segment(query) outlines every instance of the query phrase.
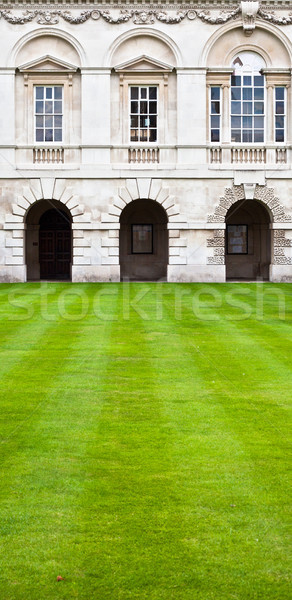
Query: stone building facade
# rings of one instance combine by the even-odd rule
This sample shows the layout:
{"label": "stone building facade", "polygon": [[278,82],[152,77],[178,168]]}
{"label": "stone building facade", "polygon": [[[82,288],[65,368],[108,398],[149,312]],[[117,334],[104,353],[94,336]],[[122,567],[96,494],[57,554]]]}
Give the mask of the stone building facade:
{"label": "stone building facade", "polygon": [[292,122],[291,74],[292,58],[292,6],[288,0],[247,1],[203,0],[152,3],[132,1],[105,2],[92,0],[43,3],[39,0],[28,2],[7,1],[0,4],[0,102],[1,106],[0,145],[0,282],[61,279],[84,281],[154,280],[222,282],[234,279],[292,282],[292,183],[291,160]]}

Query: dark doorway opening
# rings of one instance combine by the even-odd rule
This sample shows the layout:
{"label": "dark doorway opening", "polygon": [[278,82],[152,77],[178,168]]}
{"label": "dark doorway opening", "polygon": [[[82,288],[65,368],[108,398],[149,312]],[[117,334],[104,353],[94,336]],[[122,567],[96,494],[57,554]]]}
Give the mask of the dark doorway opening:
{"label": "dark doorway opening", "polygon": [[151,281],[166,280],[167,276],[168,252],[168,245],[167,214],[160,204],[152,200],[135,200],[126,206],[121,214],[120,223],[120,258],[121,280],[140,281]]}
{"label": "dark doorway opening", "polygon": [[39,232],[39,251],[40,273],[40,279],[59,279],[61,280],[70,278],[71,255],[71,226],[65,213],[59,210],[51,209],[44,213],[39,222],[40,227]]}
{"label": "dark doorway opening", "polygon": [[267,210],[260,202],[253,200],[241,200],[232,206],[229,210],[226,217],[226,279],[247,280],[269,280],[269,274],[271,259],[271,243],[270,216]]}
{"label": "dark doorway opening", "polygon": [[72,254],[72,244],[71,215],[65,206],[56,201],[51,201],[41,200],[33,205],[28,213],[26,223],[26,246],[27,280],[70,280],[71,276]]}

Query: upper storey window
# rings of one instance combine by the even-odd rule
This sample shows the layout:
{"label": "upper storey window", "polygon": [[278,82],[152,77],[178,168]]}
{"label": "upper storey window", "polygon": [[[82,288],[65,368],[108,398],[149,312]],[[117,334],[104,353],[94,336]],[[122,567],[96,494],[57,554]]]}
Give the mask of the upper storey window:
{"label": "upper storey window", "polygon": [[35,86],[35,142],[62,142],[63,134],[63,125],[62,121],[63,117],[63,86]]}
{"label": "upper storey window", "polygon": [[263,59],[255,53],[249,52],[242,52],[237,55],[232,64],[234,71],[231,77],[231,141],[237,143],[264,143],[265,119],[265,79],[260,70],[265,66]]}
{"label": "upper storey window", "polygon": [[157,138],[158,94],[158,86],[130,86],[130,140],[133,142],[156,142]]}

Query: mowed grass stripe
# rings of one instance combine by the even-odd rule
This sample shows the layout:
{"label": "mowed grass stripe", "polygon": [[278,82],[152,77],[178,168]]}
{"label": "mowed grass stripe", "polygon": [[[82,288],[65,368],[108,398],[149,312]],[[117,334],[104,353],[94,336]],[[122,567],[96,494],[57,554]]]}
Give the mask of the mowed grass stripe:
{"label": "mowed grass stripe", "polygon": [[[31,422],[26,421],[14,442],[15,447],[9,449],[9,468],[4,488],[10,491],[9,501],[3,502],[1,529],[7,543],[3,544],[2,568],[3,586],[8,598],[14,598],[17,593],[21,597],[38,598],[41,588],[42,598],[51,599],[56,592],[55,586],[56,576],[60,569],[67,574],[71,556],[78,545],[78,535],[80,506],[84,493],[84,483],[91,475],[91,467],[87,459],[87,445],[91,445],[94,436],[95,422],[98,417],[102,400],[102,371],[107,360],[106,348],[109,325],[97,320],[94,314],[92,318],[74,322],[61,320],[54,325],[40,349],[47,357],[45,365],[47,376],[53,368],[53,377],[47,381],[45,374],[41,386],[45,399],[38,408],[38,416]],[[78,579],[80,575],[79,563],[75,559],[73,573]],[[79,301],[75,298],[70,307],[72,315],[74,311],[74,303]],[[14,576],[14,582],[9,581],[11,571]],[[80,561],[84,551],[81,546]],[[12,552],[13,547],[18,549],[17,553]],[[21,438],[21,449],[17,447]],[[34,395],[39,397],[39,389]],[[12,512],[13,520],[8,517]],[[14,459],[10,454],[14,450]],[[68,338],[69,343],[63,343]],[[54,371],[57,364],[59,369]]]}

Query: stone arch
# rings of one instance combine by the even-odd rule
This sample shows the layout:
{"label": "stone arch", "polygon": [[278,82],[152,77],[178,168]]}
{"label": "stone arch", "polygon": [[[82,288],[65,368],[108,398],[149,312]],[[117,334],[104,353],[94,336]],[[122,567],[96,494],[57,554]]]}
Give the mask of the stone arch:
{"label": "stone arch", "polygon": [[[17,197],[15,203],[12,204],[12,213],[6,214],[4,226],[6,241],[5,239],[6,246],[10,253],[6,258],[6,265],[17,265],[25,268],[25,240],[26,218],[31,207],[41,200],[53,201],[57,201],[69,211],[72,219],[73,241],[73,265],[74,263],[74,250],[77,244],[79,260],[83,250],[88,246],[84,239],[84,232],[83,227],[87,227],[90,218],[84,211],[84,206],[80,204],[78,196],[74,195],[73,188],[66,186],[66,179],[44,178],[29,179],[27,183],[23,188],[22,195]],[[81,243],[84,241],[84,249]]]}
{"label": "stone arch", "polygon": [[[143,199],[145,200],[149,199],[161,204],[166,213],[168,221],[168,229],[176,231],[173,237],[171,230],[169,237],[169,250],[174,245],[180,256],[185,250],[186,240],[180,236],[187,223],[187,218],[181,213],[179,205],[176,200],[175,196],[171,195],[169,189],[164,186],[160,178],[137,178],[127,179],[124,186],[118,190],[118,194],[112,199],[108,212],[103,214],[101,220],[101,226],[104,231],[105,235],[102,241],[105,252],[102,261],[102,265],[114,264],[119,265],[119,259],[116,255],[117,249],[117,238],[119,234],[120,224],[120,217],[123,210],[128,204],[135,200]],[[174,257],[178,261],[179,257]]]}
{"label": "stone arch", "polygon": [[[77,39],[66,31],[54,29],[51,27],[44,27],[37,30],[31,31],[20,38],[13,47],[8,57],[7,66],[17,67],[18,57],[27,44],[39,38],[50,36],[67,43],[74,49],[78,58],[79,66],[86,66],[86,56],[83,47]],[[62,61],[63,56],[60,57]]]}
{"label": "stone arch", "polygon": [[[219,28],[208,40],[203,49],[199,61],[199,65],[205,67],[229,67],[234,53],[247,50],[256,52],[262,56],[268,67],[285,67],[290,68],[292,60],[292,50],[290,41],[283,32],[267,23],[257,22],[257,26],[251,37],[247,39],[242,28],[239,24],[228,23]],[[264,49],[268,46],[268,41],[270,50],[269,52]]]}
{"label": "stone arch", "polygon": [[[262,203],[267,209],[273,222],[292,222],[292,216],[287,214],[286,213],[284,208],[281,204],[279,198],[275,197],[274,189],[266,186],[255,185],[253,199]],[[246,193],[244,185],[234,186],[231,188],[225,188],[225,194],[220,198],[219,203],[215,208],[214,214],[208,215],[208,223],[216,222],[215,223],[225,222],[226,215],[230,207],[238,201],[246,198]]]}
{"label": "stone arch", "polygon": [[[133,39],[138,39],[142,36],[151,38],[166,46],[171,54],[171,57],[161,57],[162,62],[170,63],[175,66],[181,63],[181,54],[179,48],[172,38],[163,32],[147,27],[132,29],[125,32],[116,38],[105,54],[104,61],[104,66],[114,66],[115,63],[123,62],[123,58],[122,60],[115,58],[117,55],[120,48],[129,41]],[[133,59],[133,54],[128,57]],[[149,54],[149,48],[148,51],[144,53]],[[141,55],[141,52],[137,53]]]}

